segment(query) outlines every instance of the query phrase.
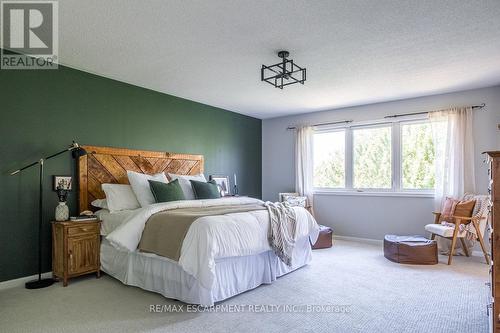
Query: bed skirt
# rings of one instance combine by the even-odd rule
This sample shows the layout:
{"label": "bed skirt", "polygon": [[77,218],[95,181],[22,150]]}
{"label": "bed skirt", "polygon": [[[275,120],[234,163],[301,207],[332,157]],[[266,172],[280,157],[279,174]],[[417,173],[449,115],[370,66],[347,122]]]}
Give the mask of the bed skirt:
{"label": "bed skirt", "polygon": [[309,237],[305,237],[297,240],[292,258],[293,265],[291,268],[287,266],[271,251],[264,252],[256,255],[239,257],[222,258],[216,260],[216,279],[212,289],[205,288],[191,275],[186,272],[174,261],[154,254],[138,252],[130,252],[116,249],[104,238],[101,245],[101,270],[125,284],[138,287],[146,290],[159,293],[168,298],[176,299],[191,304],[199,304],[203,306],[211,306],[218,302],[257,287],[262,284],[270,284],[279,277],[288,273],[309,263],[312,258]]}

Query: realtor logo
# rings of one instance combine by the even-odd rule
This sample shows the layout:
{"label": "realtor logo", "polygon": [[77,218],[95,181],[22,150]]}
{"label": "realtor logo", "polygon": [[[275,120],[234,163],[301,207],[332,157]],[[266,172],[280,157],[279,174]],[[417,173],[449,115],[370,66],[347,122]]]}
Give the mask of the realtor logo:
{"label": "realtor logo", "polygon": [[0,17],[1,23],[1,40],[0,69],[57,69],[58,45],[58,3],[55,1],[1,1],[1,13]]}

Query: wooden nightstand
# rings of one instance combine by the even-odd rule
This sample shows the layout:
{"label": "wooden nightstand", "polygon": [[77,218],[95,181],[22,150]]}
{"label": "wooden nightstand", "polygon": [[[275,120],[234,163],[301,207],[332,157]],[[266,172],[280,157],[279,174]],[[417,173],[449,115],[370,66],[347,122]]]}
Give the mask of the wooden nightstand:
{"label": "wooden nightstand", "polygon": [[69,278],[91,273],[96,273],[98,279],[100,276],[100,229],[101,221],[76,222],[70,221],[52,222],[52,237],[53,241],[52,248],[52,268],[54,278],[63,278],[63,287],[67,286]]}

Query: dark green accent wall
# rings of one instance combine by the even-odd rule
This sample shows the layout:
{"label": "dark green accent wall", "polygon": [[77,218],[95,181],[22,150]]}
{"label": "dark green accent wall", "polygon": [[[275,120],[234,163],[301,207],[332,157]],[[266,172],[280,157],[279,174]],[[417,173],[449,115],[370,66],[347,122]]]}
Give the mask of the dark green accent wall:
{"label": "dark green accent wall", "polygon": [[[116,81],[61,66],[58,70],[0,70],[0,282],[37,273],[37,210],[38,168],[27,170],[16,176],[10,176],[9,172],[49,154],[62,150],[74,140],[81,144],[184,153],[201,154],[205,155],[205,174],[238,175],[240,194],[261,198],[261,120]],[[50,224],[57,201],[55,193],[51,191],[51,176],[70,174],[76,176],[75,164],[69,153],[46,162],[44,183],[45,189],[43,239],[43,272],[51,270],[50,251],[51,247]],[[77,215],[77,196],[74,190],[69,199],[70,212]]]}

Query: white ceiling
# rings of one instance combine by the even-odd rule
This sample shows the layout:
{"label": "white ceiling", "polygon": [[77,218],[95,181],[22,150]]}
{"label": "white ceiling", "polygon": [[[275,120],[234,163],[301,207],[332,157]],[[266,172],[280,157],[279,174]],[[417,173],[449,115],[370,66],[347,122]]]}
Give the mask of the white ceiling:
{"label": "white ceiling", "polygon": [[[128,0],[59,0],[59,50],[61,64],[151,89],[260,118],[266,118],[482,87],[500,84],[500,0],[405,0],[292,1],[288,0],[199,0],[136,1]],[[304,86],[297,84],[281,90],[259,80],[261,64],[271,65],[280,61],[275,52],[282,49],[289,50],[294,61],[307,69],[307,80]]]}

